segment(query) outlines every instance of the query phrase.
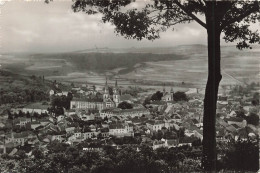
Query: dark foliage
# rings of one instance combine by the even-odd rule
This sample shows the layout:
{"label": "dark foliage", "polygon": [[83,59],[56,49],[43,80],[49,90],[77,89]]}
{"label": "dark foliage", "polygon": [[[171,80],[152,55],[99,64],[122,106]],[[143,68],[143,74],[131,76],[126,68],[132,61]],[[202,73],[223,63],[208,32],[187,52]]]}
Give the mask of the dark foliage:
{"label": "dark foliage", "polygon": [[163,96],[163,93],[159,91],[158,91],[151,96],[151,100],[154,101],[161,100]]}
{"label": "dark foliage", "polygon": [[179,92],[179,91],[173,94],[173,96],[175,101],[188,101],[188,99],[185,93],[183,92]]}
{"label": "dark foliage", "polygon": [[238,141],[234,143],[230,143],[228,147],[225,151],[223,159],[220,162],[219,168],[218,169],[230,170],[237,171],[251,171],[255,172],[258,171],[259,167],[259,153],[258,142],[244,141]]}
{"label": "dark foliage", "polygon": [[132,109],[133,108],[132,104],[129,103],[125,101],[122,102],[118,104],[118,108],[125,109]]}

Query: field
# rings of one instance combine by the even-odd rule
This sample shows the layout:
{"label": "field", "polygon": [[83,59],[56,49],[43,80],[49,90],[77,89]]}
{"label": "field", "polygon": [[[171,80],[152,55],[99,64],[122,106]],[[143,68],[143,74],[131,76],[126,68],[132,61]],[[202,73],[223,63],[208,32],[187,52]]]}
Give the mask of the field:
{"label": "field", "polygon": [[[207,77],[207,51],[206,46],[200,45],[185,45],[181,46],[164,48],[144,48],[118,49],[106,49],[101,52],[95,52],[95,50],[88,50],[68,53],[46,54],[3,54],[0,58],[0,68],[24,75],[44,75],[46,79],[79,83],[88,83],[101,85],[104,84],[106,75],[109,79],[109,83],[114,83],[114,78],[118,78],[120,85],[146,85],[151,87],[153,85],[161,85],[164,83],[178,87],[184,82],[187,87],[192,85],[197,87],[204,88]],[[251,50],[239,51],[233,46],[222,47],[222,72],[223,76],[222,85],[228,85],[246,83],[253,81],[258,81],[259,77],[259,57],[260,47],[255,47]]]}

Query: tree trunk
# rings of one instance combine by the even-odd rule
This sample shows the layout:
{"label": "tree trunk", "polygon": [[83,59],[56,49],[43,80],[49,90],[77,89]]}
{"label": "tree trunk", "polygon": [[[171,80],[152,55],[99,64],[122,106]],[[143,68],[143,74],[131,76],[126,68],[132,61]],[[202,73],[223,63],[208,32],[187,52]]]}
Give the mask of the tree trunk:
{"label": "tree trunk", "polygon": [[202,165],[205,171],[216,171],[216,162],[217,158],[216,147],[216,130],[215,126],[216,118],[216,114],[217,100],[219,84],[222,78],[220,64],[220,38],[219,21],[216,15],[215,6],[214,2],[209,4],[212,8],[208,8],[209,10],[206,14],[207,29],[208,39],[208,76],[206,88],[205,92],[204,105],[203,128],[203,152]]}

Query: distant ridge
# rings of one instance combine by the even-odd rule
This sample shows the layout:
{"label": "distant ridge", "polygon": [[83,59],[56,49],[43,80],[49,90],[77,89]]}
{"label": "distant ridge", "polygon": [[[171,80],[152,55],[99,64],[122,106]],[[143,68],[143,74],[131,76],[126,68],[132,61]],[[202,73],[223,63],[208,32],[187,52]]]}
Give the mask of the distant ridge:
{"label": "distant ridge", "polygon": [[199,49],[203,50],[207,48],[207,46],[206,45],[198,44],[192,44],[190,45],[180,45],[172,47],[141,47],[135,48],[137,47],[125,48],[111,48],[105,47],[97,48],[99,47],[89,49],[77,50],[78,51],[66,52],[69,53],[144,53],[163,54],[167,54],[174,53],[180,49],[188,48],[191,49]]}

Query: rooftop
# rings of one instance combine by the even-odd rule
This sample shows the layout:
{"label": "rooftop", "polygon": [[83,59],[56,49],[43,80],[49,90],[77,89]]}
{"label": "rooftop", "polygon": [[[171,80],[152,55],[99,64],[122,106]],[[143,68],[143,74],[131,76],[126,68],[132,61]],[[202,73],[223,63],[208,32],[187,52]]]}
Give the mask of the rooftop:
{"label": "rooftop", "polygon": [[77,98],[75,96],[72,100],[72,101],[76,101],[89,102],[103,102],[103,99],[101,98],[96,98],[98,97],[92,98],[85,98],[87,97],[81,98]]}
{"label": "rooftop", "polygon": [[40,102],[35,102],[37,103],[32,103],[25,106],[24,107],[24,108],[31,109],[46,109],[46,111],[49,106],[50,105],[44,105]]}

